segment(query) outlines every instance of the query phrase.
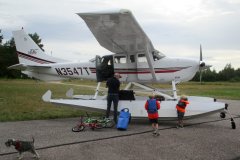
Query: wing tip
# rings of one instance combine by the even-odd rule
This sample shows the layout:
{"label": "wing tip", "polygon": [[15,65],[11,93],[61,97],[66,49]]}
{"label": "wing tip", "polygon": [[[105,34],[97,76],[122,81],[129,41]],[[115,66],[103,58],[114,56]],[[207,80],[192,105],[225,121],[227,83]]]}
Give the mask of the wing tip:
{"label": "wing tip", "polygon": [[128,9],[117,9],[119,10],[104,11],[90,12],[76,13],[76,14],[80,16],[88,15],[92,15],[107,14],[120,14],[118,13],[123,14],[131,14],[132,12]]}
{"label": "wing tip", "polygon": [[49,90],[42,96],[42,100],[45,102],[50,102],[52,93],[51,90]]}

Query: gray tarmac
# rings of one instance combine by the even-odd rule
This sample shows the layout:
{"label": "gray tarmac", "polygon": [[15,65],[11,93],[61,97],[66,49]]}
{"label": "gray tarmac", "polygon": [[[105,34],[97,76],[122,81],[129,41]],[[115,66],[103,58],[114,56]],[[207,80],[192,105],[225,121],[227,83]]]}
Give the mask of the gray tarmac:
{"label": "gray tarmac", "polygon": [[[175,122],[160,122],[160,126],[159,130],[160,136],[156,137],[152,136],[150,124],[147,122],[132,122],[127,131],[119,131],[114,128],[108,129],[101,129],[93,131],[86,128],[83,132],[75,133],[70,130],[78,122],[78,118],[59,119],[49,120],[41,120],[14,122],[4,122],[0,123],[0,160],[12,160],[17,159],[17,152],[13,147],[7,148],[4,143],[8,138],[12,138],[24,140],[30,140],[33,135],[35,139],[35,144],[41,160],[166,160],[185,159],[214,160],[235,160],[240,159],[240,101],[226,100],[220,100],[229,104],[229,109],[235,118],[237,128],[233,130],[228,116],[221,121],[218,113],[210,116],[185,121],[185,127],[182,129],[175,129]],[[34,159],[30,153],[25,153],[23,160],[29,160]]]}

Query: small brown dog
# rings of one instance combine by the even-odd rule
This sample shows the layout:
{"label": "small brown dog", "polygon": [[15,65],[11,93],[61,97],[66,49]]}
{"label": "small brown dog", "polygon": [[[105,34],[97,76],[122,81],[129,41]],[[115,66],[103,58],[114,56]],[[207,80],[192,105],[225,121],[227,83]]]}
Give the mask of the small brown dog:
{"label": "small brown dog", "polygon": [[33,139],[32,137],[33,141],[23,141],[12,139],[8,139],[7,143],[6,141],[5,144],[7,147],[14,146],[16,147],[14,148],[18,151],[19,155],[18,159],[22,159],[23,157],[22,158],[22,153],[27,151],[32,153],[33,155],[34,153],[34,157],[38,159],[40,158],[38,153],[36,151],[34,145],[34,137]]}

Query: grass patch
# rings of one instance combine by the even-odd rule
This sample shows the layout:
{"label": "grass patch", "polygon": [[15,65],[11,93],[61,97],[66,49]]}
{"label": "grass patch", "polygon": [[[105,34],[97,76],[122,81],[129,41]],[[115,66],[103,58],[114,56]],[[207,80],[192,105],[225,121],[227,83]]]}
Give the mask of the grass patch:
{"label": "grass patch", "polygon": [[[0,80],[0,121],[15,121],[28,120],[45,119],[62,118],[73,117],[77,117],[85,114],[85,110],[84,112],[78,109],[73,108],[65,106],[59,106],[57,107],[51,103],[47,103],[43,102],[41,98],[44,93],[49,89],[53,91],[53,98],[61,98],[65,97],[65,92],[71,87],[58,84],[52,84],[31,80]],[[74,90],[79,91],[84,94],[92,94],[93,92],[88,89],[79,87]],[[95,113],[91,114],[99,115]]]}
{"label": "grass patch", "polygon": [[[65,106],[56,106],[50,103],[43,102],[41,98],[44,93],[49,89],[53,92],[53,98],[66,98],[65,93],[70,87],[74,89],[75,93],[82,94],[94,94],[94,90],[86,87],[78,86],[73,86],[35,81],[36,80],[16,80],[0,79],[0,121],[16,121],[27,120],[46,119],[61,118],[74,117],[78,117],[81,115],[85,115],[85,111],[78,109]],[[184,94],[187,95],[204,96],[225,99],[240,100],[240,83],[221,82],[213,83],[203,83],[202,85],[196,82],[186,82],[188,83],[183,83],[177,86],[178,91],[179,89],[178,95]],[[89,85],[96,86],[96,82],[92,81],[72,80],[68,81],[64,81],[64,83],[70,84]],[[152,84],[153,87],[158,88],[170,88],[172,85],[163,84]],[[95,113],[90,113],[95,116],[99,116],[101,114]],[[105,82],[100,86],[105,87]],[[126,85],[123,83],[122,88]]]}
{"label": "grass patch", "polygon": [[205,83],[201,84],[197,82],[188,82],[190,83],[185,83],[179,88],[180,90],[180,95],[181,93],[189,95],[203,96],[212,97],[219,99],[224,99],[239,100],[240,98],[240,83],[221,82],[213,83]]}
{"label": "grass patch", "polygon": [[[200,96],[213,97],[219,99],[223,99],[240,100],[240,83],[238,82],[233,82],[235,83],[229,82],[206,82],[202,84],[201,84],[198,82],[187,82],[177,85],[178,92],[178,95],[183,95],[181,94],[195,96]],[[172,85],[164,84],[154,84],[151,86],[158,88],[170,88],[171,86]]]}

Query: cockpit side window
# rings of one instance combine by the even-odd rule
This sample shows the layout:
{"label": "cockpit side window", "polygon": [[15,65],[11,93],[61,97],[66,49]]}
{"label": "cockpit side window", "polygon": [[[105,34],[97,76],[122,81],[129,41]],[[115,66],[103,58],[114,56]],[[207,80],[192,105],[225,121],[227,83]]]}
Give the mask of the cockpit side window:
{"label": "cockpit side window", "polygon": [[156,50],[155,50],[153,51],[152,52],[153,60],[156,61],[166,56],[160,52]]}
{"label": "cockpit side window", "polygon": [[135,63],[135,55],[130,55],[129,57],[130,63]]}
{"label": "cockpit side window", "polygon": [[147,62],[147,60],[145,54],[138,54],[138,62]]}

